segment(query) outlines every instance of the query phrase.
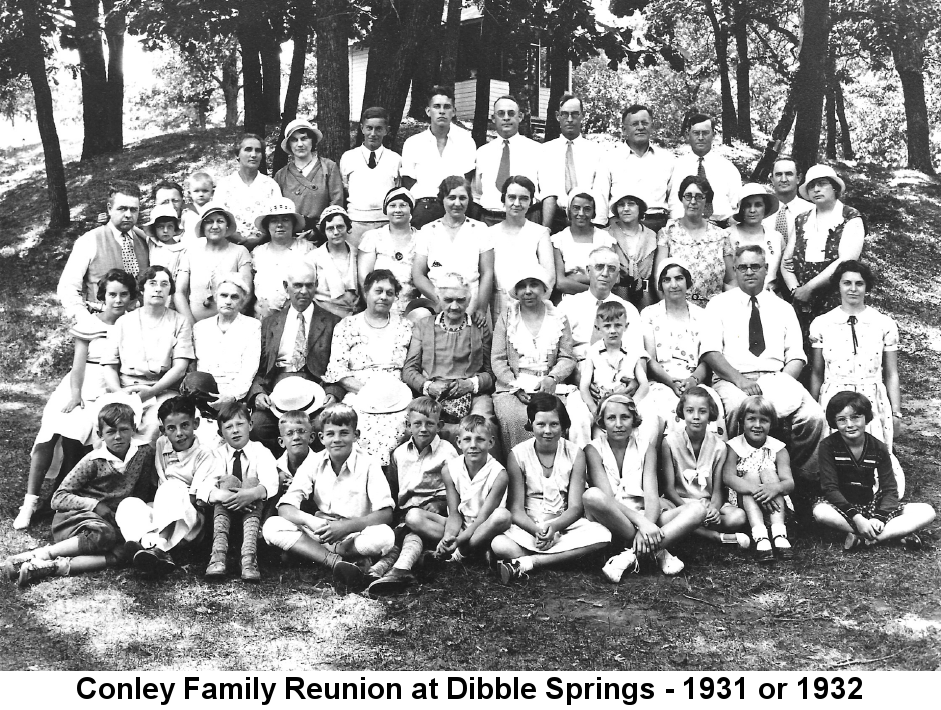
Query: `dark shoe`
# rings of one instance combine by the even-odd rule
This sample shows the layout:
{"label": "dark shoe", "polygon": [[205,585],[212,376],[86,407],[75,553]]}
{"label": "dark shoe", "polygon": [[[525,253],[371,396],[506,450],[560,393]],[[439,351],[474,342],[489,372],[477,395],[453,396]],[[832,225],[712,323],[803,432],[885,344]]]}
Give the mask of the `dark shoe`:
{"label": "dark shoe", "polygon": [[261,577],[257,562],[257,559],[255,555],[243,555],[241,559],[241,579],[244,581],[253,582],[257,582],[261,580]]}
{"label": "dark shoe", "polygon": [[513,581],[528,578],[528,574],[522,572],[518,560],[515,559],[506,561],[502,560],[497,563],[499,576],[502,584],[508,585]]}
{"label": "dark shoe", "polygon": [[337,587],[343,587],[349,590],[357,590],[363,587],[365,579],[365,574],[361,568],[354,564],[339,559],[334,565],[332,571],[334,583]]}
{"label": "dark shoe", "polygon": [[410,571],[393,568],[385,575],[368,586],[367,590],[370,594],[378,596],[398,594],[402,592],[409,586],[413,585],[416,581],[414,576]]}
{"label": "dark shoe", "polygon": [[916,551],[922,548],[923,544],[920,536],[915,533],[912,533],[901,538],[900,543],[907,549],[911,551]]}
{"label": "dark shoe", "polygon": [[136,554],[144,549],[140,543],[136,541],[126,541],[123,546],[123,550],[126,561],[132,561]]}
{"label": "dark shoe", "polygon": [[[756,561],[761,564],[768,564],[774,562],[774,550],[770,548],[766,550],[758,549],[756,548]],[[762,540],[755,540],[756,546]],[[766,541],[767,541],[767,538],[762,538]]]}
{"label": "dark shoe", "polygon": [[150,549],[142,549],[138,551],[133,555],[132,562],[133,566],[145,574],[151,576],[162,576],[171,573],[176,569],[176,565],[168,553],[164,551],[154,548]]}
{"label": "dark shoe", "polygon": [[[774,550],[781,559],[786,561],[793,560],[794,556],[793,550],[790,546],[787,536],[779,535],[773,538],[773,544]],[[777,541],[780,539],[788,542],[788,546],[780,546]]]}
{"label": "dark shoe", "polygon": [[206,570],[205,577],[212,579],[218,579],[224,577],[226,573],[226,559],[224,554],[220,555],[216,553],[213,553],[210,558],[210,562]]}
{"label": "dark shoe", "polygon": [[851,532],[847,534],[847,535],[844,541],[843,546],[844,551],[848,552],[860,549],[860,548],[865,546],[865,542],[863,538],[855,533]]}

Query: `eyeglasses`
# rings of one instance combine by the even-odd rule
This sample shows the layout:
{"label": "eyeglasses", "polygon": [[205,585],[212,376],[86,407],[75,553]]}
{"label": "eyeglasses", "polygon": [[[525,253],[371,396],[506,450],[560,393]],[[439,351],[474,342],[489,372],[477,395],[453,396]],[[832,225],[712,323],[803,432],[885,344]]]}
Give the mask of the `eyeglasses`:
{"label": "eyeglasses", "polygon": [[734,267],[737,272],[742,274],[749,273],[756,273],[760,271],[767,266],[764,264],[739,264]]}
{"label": "eyeglasses", "polygon": [[577,111],[569,112],[564,111],[560,111],[559,114],[560,118],[565,119],[576,119],[581,116],[581,112]]}
{"label": "eyeglasses", "polygon": [[684,193],[682,196],[683,199],[689,202],[705,201],[706,197],[703,193]]}
{"label": "eyeglasses", "polygon": [[593,264],[592,269],[597,273],[613,273],[617,272],[619,267],[617,265],[603,264]]}
{"label": "eyeglasses", "polygon": [[495,112],[496,116],[500,118],[508,117],[511,118],[515,117],[517,115],[517,111],[513,110],[499,110]]}

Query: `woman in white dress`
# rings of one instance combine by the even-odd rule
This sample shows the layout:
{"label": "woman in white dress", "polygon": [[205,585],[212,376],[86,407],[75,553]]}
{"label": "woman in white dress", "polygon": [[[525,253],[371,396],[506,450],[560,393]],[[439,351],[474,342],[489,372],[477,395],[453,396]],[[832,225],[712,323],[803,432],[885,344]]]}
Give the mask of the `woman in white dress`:
{"label": "woman in white dress", "polygon": [[414,205],[414,198],[407,188],[398,187],[390,190],[384,198],[383,209],[390,221],[381,227],[365,232],[359,247],[358,262],[359,282],[361,290],[367,276],[375,269],[387,269],[395,275],[402,287],[393,307],[393,312],[402,317],[409,302],[420,295],[412,282],[412,265],[414,260],[416,241],[418,230],[411,226],[411,218]]}
{"label": "woman in white dress", "polygon": [[550,241],[554,249],[556,288],[562,294],[573,294],[587,291],[589,287],[589,278],[588,274],[589,256],[594,249],[603,246],[614,247],[614,239],[606,230],[596,227],[592,222],[595,216],[596,208],[594,196],[575,187],[569,199],[568,213],[570,226],[551,237]]}
{"label": "woman in white dress", "polygon": [[254,222],[256,215],[262,212],[273,199],[281,196],[281,188],[272,178],[259,172],[260,167],[265,158],[265,143],[261,136],[253,133],[246,133],[241,135],[235,151],[239,166],[236,171],[220,179],[215,188],[213,200],[227,208],[236,218],[236,230],[227,238],[232,242],[243,246],[250,251],[260,244],[268,241],[268,236],[257,229]]}

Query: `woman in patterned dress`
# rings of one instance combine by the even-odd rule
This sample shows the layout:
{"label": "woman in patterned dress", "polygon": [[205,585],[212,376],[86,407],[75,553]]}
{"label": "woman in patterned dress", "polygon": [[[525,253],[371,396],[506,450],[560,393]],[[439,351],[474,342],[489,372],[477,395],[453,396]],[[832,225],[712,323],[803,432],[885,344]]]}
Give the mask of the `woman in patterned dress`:
{"label": "woman in patterned dress", "polygon": [[685,260],[692,278],[688,297],[704,306],[709,299],[725,290],[725,284],[733,284],[732,254],[725,231],[706,219],[704,213],[705,204],[712,201],[714,193],[707,179],[691,175],[683,178],[679,191],[685,214],[680,219],[671,221],[658,235],[654,272],[658,272],[659,266],[668,256]]}

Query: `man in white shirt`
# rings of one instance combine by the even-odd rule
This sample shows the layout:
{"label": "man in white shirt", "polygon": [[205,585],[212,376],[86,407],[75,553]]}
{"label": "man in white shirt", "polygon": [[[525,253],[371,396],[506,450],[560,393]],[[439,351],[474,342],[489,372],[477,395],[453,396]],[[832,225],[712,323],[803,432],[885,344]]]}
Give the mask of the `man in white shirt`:
{"label": "man in white shirt", "polygon": [[610,195],[634,194],[645,201],[647,208],[642,223],[656,233],[665,226],[669,216],[669,197],[675,158],[670,151],[651,143],[653,111],[645,105],[633,104],[624,109],[621,120],[623,143],[618,145],[610,164]]}
{"label": "man in white shirt", "polygon": [[430,120],[429,130],[409,137],[403,145],[401,174],[401,184],[410,190],[416,201],[411,224],[417,229],[443,216],[444,210],[437,197],[440,184],[445,178],[454,175],[463,175],[470,181],[474,174],[476,147],[470,132],[452,124],[456,111],[453,86],[435,86],[432,90],[425,110]]}
{"label": "man in white shirt", "polygon": [[619,258],[611,247],[604,246],[594,249],[589,256],[589,289],[583,292],[564,296],[559,304],[559,311],[567,317],[572,333],[575,354],[579,362],[587,357],[589,344],[596,342],[602,336],[596,325],[596,315],[598,306],[603,302],[614,301],[621,303],[627,311],[627,326],[623,339],[626,349],[633,339],[636,346],[643,348],[643,336],[640,326],[640,317],[636,308],[630,303],[611,293],[611,289],[617,283],[619,271]]}
{"label": "man in white shirt", "polygon": [[89,313],[85,303],[98,304],[98,282],[112,269],[122,269],[135,278],[149,266],[148,248],[145,234],[135,229],[140,211],[140,189],[136,184],[125,181],[115,181],[109,188],[107,205],[109,222],[79,237],[75,243],[58,282],[57,295],[68,318],[73,321]]}
{"label": "man in white shirt", "polygon": [[502,195],[503,185],[511,175],[525,175],[537,185],[537,194],[534,198],[534,204],[527,216],[533,221],[541,222],[541,209],[535,209],[537,200],[541,200],[541,193],[538,188],[539,171],[542,155],[542,145],[519,134],[519,127],[522,116],[517,100],[511,96],[501,96],[494,104],[492,117],[497,135],[495,139],[477,149],[476,158],[476,171],[473,183],[473,200],[480,208],[478,217],[489,226],[505,221],[506,215]]}
{"label": "man in white shirt", "polygon": [[556,115],[559,122],[561,136],[542,145],[542,162],[539,168],[539,191],[542,196],[542,224],[555,234],[570,225],[566,214],[569,194],[577,187],[594,195],[596,206],[594,222],[602,227],[608,222],[608,202],[610,182],[603,147],[599,144],[586,140],[582,134],[583,106],[580,98],[570,93],[564,93],[560,99],[560,106]]}
{"label": "man in white shirt", "polygon": [[784,239],[784,246],[792,244],[795,236],[795,221],[797,216],[813,208],[813,204],[803,199],[798,196],[798,189],[803,176],[798,172],[795,161],[788,157],[779,157],[773,165],[770,181],[774,193],[779,199],[779,209],[774,213],[767,216],[763,222],[766,229],[776,229]]}
{"label": "man in white shirt", "polygon": [[806,362],[798,320],[791,306],[764,288],[767,266],[763,250],[757,244],[738,248],[735,258],[735,271],[738,287],[714,297],[705,308],[716,327],[702,333],[702,359],[713,371],[716,378],[713,387],[720,396],[726,411],[729,436],[736,436],[742,432],[737,410],[748,395],[762,395],[768,398],[791,427],[788,448],[797,483],[811,484],[819,479],[816,455],[817,444],[827,428],[823,410],[797,379]]}
{"label": "man in white shirt", "polygon": [[671,195],[670,206],[672,218],[677,219],[683,216],[684,210],[679,193],[679,187],[685,177],[692,175],[698,175],[707,179],[714,192],[713,202],[706,204],[706,218],[723,228],[728,228],[742,185],[741,176],[737,168],[728,160],[712,151],[715,134],[715,126],[713,117],[696,112],[685,121],[688,143],[692,151],[676,159],[671,181]]}
{"label": "man in white shirt", "polygon": [[400,179],[401,156],[383,146],[383,141],[388,132],[389,112],[381,107],[370,107],[363,111],[360,127],[364,137],[363,144],[346,152],[341,156],[339,167],[344,188],[347,197],[348,213],[353,225],[347,240],[358,248],[364,232],[384,226],[389,221],[382,208],[384,198],[388,191],[398,186]]}

